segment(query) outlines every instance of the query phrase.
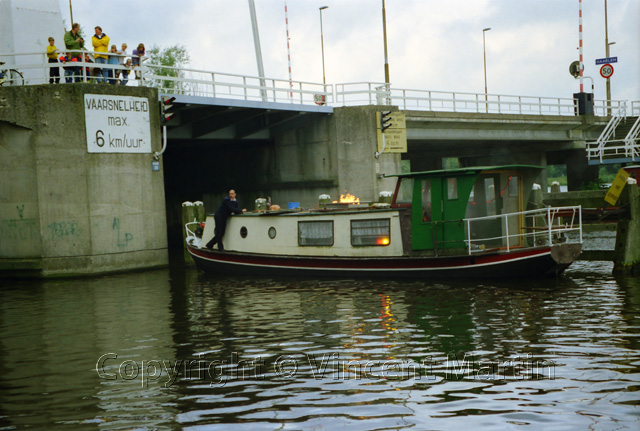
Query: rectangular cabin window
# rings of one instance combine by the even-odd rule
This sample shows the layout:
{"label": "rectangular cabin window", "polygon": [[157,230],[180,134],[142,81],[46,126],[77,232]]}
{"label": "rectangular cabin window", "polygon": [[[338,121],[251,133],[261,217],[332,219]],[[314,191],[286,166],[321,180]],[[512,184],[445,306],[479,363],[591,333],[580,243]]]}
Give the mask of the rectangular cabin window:
{"label": "rectangular cabin window", "polygon": [[513,176],[510,176],[508,181],[509,181],[508,185],[509,185],[508,189],[509,197],[517,197],[518,195],[518,177],[515,175],[511,175]]}
{"label": "rectangular cabin window", "polygon": [[390,244],[390,219],[372,219],[368,220],[351,220],[351,242],[352,246],[386,246]]}
{"label": "rectangular cabin window", "polygon": [[334,230],[333,221],[300,221],[298,224],[298,244],[301,246],[332,246],[334,241]]}
{"label": "rectangular cabin window", "polygon": [[484,189],[486,204],[485,202],[486,208],[486,216],[493,215],[497,215],[496,208],[496,194],[494,178],[484,178]]}
{"label": "rectangular cabin window", "polygon": [[430,180],[426,179],[428,180],[423,180],[422,185],[422,194],[421,198],[422,202],[422,222],[431,222],[432,218],[431,217],[431,187]]}
{"label": "rectangular cabin window", "polygon": [[400,186],[398,189],[398,194],[396,198],[396,204],[412,204],[412,199],[414,183],[414,178],[402,178],[398,180],[402,182],[400,182]]}
{"label": "rectangular cabin window", "polygon": [[457,178],[448,178],[447,180],[446,178],[447,184],[447,198],[450,200],[454,200],[458,198],[457,183]]}

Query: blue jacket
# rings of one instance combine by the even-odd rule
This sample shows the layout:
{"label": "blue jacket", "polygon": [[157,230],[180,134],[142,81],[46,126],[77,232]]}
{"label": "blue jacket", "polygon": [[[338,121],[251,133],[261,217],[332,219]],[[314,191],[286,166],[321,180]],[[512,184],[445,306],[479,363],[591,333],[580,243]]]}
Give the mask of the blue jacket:
{"label": "blue jacket", "polygon": [[231,214],[240,214],[243,212],[239,207],[238,200],[232,201],[229,197],[225,197],[223,201],[217,210],[214,216],[217,218],[227,219]]}

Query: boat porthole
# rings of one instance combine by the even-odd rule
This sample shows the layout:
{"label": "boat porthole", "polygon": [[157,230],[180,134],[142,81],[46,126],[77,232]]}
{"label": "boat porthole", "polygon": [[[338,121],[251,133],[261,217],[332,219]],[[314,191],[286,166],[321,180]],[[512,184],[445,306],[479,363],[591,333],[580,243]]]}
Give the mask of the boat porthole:
{"label": "boat porthole", "polygon": [[268,234],[269,238],[274,239],[276,236],[277,232],[275,228],[276,227],[270,227],[268,231]]}
{"label": "boat porthole", "polygon": [[246,227],[244,225],[240,230],[240,235],[242,238],[246,238],[248,234],[248,231]]}

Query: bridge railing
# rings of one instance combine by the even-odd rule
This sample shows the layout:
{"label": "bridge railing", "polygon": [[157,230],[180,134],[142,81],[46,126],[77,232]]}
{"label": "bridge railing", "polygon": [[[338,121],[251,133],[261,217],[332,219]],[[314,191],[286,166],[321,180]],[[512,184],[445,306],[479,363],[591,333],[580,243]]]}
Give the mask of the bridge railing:
{"label": "bridge railing", "polygon": [[[358,82],[360,83],[336,84],[336,103],[343,106],[367,104],[388,105],[398,106],[402,110],[416,110],[458,112],[549,115],[576,115],[577,99],[571,98],[559,98],[505,95],[477,93],[448,92],[392,88],[383,83],[376,83]],[[609,105],[606,101],[595,101],[594,106],[594,114],[605,116],[610,105],[612,113],[616,113],[624,109],[626,101],[611,101]]]}
{"label": "bridge railing", "polygon": [[[177,68],[153,64],[143,58],[141,66],[132,70],[120,65],[87,63],[82,55],[82,61],[75,63],[49,63],[44,51],[27,53],[0,53],[0,62],[6,62],[0,70],[17,69],[25,78],[16,79],[11,74],[5,78],[4,85],[43,84],[49,82],[49,71],[53,68],[60,68],[60,82],[64,83],[64,69],[75,66],[81,69],[79,81],[92,81],[91,71],[97,69],[126,70],[131,72],[129,85],[145,85],[157,87],[162,93],[226,98],[307,105],[350,106],[365,105],[394,105],[403,110],[416,110],[482,113],[553,115],[577,115],[577,100],[572,98],[560,98],[435,91],[393,88],[384,83],[364,82],[331,85],[206,71],[188,68]],[[612,101],[596,100],[594,104],[594,114],[600,116],[625,115],[626,101]],[[630,103],[632,117],[640,115],[640,101],[634,101]],[[82,53],[92,55],[97,53],[83,50]],[[134,79],[134,71],[139,79]]]}
{"label": "bridge railing", "polygon": [[[49,63],[45,52],[12,53],[0,53],[0,62],[4,62],[0,70],[17,70],[23,76],[19,79],[13,79],[18,75],[9,74],[3,81],[3,85],[37,85],[49,83],[51,69],[59,69],[59,83],[65,84],[65,71],[75,68],[74,75],[69,80],[75,82],[92,82],[97,78],[91,73],[97,69],[116,71],[120,70],[129,71],[129,85],[140,85],[156,87],[163,93],[211,97],[215,97],[283,103],[329,105],[334,103],[334,85],[298,81],[294,81],[206,71],[187,68],[178,68],[153,64],[149,62],[147,57],[142,57],[140,66],[130,68],[117,64],[98,64],[84,60],[87,53],[92,60],[95,54],[105,55],[105,53],[83,50],[63,50],[59,55],[69,52],[72,56],[79,57],[80,61],[64,63]],[[112,56],[125,57],[107,53]]]}
{"label": "bridge railing", "polygon": [[143,65],[144,73],[143,77],[147,85],[157,87],[162,93],[208,97],[214,97],[284,103],[329,105],[334,103],[333,96],[333,85],[265,78],[235,74],[221,73],[185,68],[178,68],[156,65],[147,63]]}

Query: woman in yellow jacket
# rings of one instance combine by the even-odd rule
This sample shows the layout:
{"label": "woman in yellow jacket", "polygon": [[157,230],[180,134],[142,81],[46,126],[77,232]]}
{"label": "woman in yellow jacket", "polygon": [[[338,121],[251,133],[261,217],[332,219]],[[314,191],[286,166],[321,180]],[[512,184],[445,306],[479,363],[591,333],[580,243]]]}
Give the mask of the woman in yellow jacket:
{"label": "woman in yellow jacket", "polygon": [[58,57],[59,51],[55,45],[55,41],[53,37],[49,37],[48,40],[49,44],[46,50],[48,61],[48,63],[55,63],[55,66],[50,66],[49,73],[50,78],[49,81],[50,84],[56,83],[56,84],[60,82],[60,77],[58,63]]}
{"label": "woman in yellow jacket", "polygon": [[[92,38],[92,42],[95,52],[104,52],[104,55],[98,54],[94,54],[95,63],[100,64],[108,64],[108,54],[110,38],[103,32],[100,26],[95,26],[95,33]],[[111,74],[110,75],[111,70],[104,70],[99,68],[95,68],[98,83],[102,82],[106,83]]]}

